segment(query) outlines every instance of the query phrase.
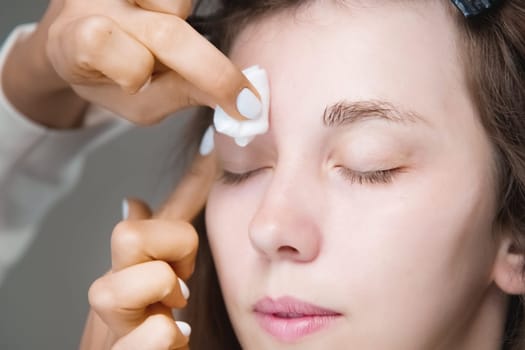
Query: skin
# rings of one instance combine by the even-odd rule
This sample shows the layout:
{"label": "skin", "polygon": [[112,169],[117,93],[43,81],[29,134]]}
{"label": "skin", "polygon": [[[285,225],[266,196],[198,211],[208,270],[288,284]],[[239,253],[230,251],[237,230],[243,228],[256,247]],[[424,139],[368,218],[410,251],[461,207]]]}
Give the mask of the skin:
{"label": "skin", "polygon": [[172,309],[185,307],[186,301],[182,294],[178,279],[187,280],[193,273],[198,244],[198,237],[194,228],[188,223],[201,211],[216,173],[216,161],[213,154],[207,157],[197,157],[177,188],[160,209],[154,214],[144,202],[136,199],[127,199],[129,213],[115,228],[112,234],[111,243],[112,268],[109,272],[95,281],[89,289],[89,302],[91,307],[80,346],[82,350],[121,349],[139,349],[146,350],[173,349],[187,350],[188,338],[181,333],[173,318]]}
{"label": "skin", "polygon": [[33,121],[52,129],[68,129],[82,126],[85,109],[89,103],[100,105],[137,124],[148,125],[158,123],[171,113],[195,105],[220,106],[232,116],[240,120],[246,119],[237,111],[236,100],[242,89],[247,88],[258,94],[241,72],[230,60],[185,22],[192,9],[192,0],[143,0],[113,1],[51,0],[47,11],[32,34],[17,43],[7,58],[0,81],[6,96],[16,108]]}
{"label": "skin", "polygon": [[[272,93],[270,132],[243,149],[224,136],[216,136],[217,155],[225,172],[237,173],[255,172],[236,185],[219,180],[213,185],[207,205],[208,234],[228,312],[243,348],[250,349],[448,349],[500,349],[509,279],[513,268],[507,242],[493,227],[496,201],[494,161],[490,144],[470,98],[460,58],[456,29],[449,11],[440,2],[390,3],[379,6],[338,6],[322,1],[292,12],[273,15],[243,29],[231,51],[230,59],[242,68],[257,64],[268,70]],[[257,323],[251,308],[261,297],[275,297],[290,296],[339,312],[343,315],[330,327],[291,344],[280,342],[265,332]],[[324,108],[340,101],[353,102],[380,99],[419,116],[403,122],[370,117],[339,128],[328,128],[322,123]],[[374,183],[354,181],[359,173],[396,168],[391,181]],[[340,167],[352,170],[352,178],[341,173]]]}
{"label": "skin", "polygon": [[39,23],[35,32],[25,40],[17,42],[7,57],[0,81],[2,85],[3,92],[11,103],[15,107],[31,120],[39,124],[55,129],[70,129],[80,126],[83,122],[85,109],[88,103],[74,92],[70,85],[57,74],[50,61],[46,52],[47,32],[52,22],[58,15],[64,1],[51,1],[45,14]]}
{"label": "skin", "polygon": [[[239,148],[227,137],[215,135],[216,149],[210,157],[198,158],[174,194],[155,216],[143,203],[129,200],[130,214],[112,232],[112,270],[94,282],[88,295],[92,308],[81,349],[185,349],[187,341],[174,324],[168,309],[184,305],[176,277],[187,278],[192,274],[197,245],[195,230],[187,223],[205,203],[208,234],[229,316],[244,349],[340,349],[387,350],[456,349],[491,350],[500,349],[508,294],[525,294],[522,272],[523,256],[511,248],[512,240],[504,228],[493,230],[496,201],[496,179],[491,146],[470,98],[461,63],[453,20],[442,2],[387,3],[374,7],[344,7],[321,1],[289,13],[279,13],[252,24],[240,33],[231,52],[231,61],[243,68],[257,63],[268,71],[272,91],[269,134],[256,138],[247,148]],[[259,327],[252,312],[253,304],[263,297],[291,296],[343,314],[332,326],[293,343],[278,342]],[[369,116],[337,128],[324,126],[323,115],[327,106],[342,101],[349,103],[367,100],[386,101],[401,111],[388,119]],[[216,178],[217,165],[222,173],[251,173],[242,181],[232,185],[232,174]],[[389,176],[369,176],[372,171],[398,169]]]}

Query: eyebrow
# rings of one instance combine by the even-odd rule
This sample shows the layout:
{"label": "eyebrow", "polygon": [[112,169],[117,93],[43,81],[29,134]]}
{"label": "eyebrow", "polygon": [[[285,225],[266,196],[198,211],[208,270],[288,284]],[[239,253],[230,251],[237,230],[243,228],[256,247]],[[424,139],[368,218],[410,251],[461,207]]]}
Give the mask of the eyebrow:
{"label": "eyebrow", "polygon": [[349,101],[343,100],[327,107],[323,114],[323,124],[327,127],[333,128],[340,127],[360,121],[370,119],[382,119],[393,122],[402,123],[414,123],[420,121],[427,122],[421,115],[413,111],[403,109],[387,101],[375,100]]}

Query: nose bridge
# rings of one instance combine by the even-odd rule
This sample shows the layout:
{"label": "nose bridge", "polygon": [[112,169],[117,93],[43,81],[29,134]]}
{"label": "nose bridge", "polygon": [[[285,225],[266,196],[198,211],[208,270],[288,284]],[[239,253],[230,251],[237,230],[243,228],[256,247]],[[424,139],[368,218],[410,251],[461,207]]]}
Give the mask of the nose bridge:
{"label": "nose bridge", "polygon": [[252,220],[249,229],[250,239],[254,249],[270,260],[292,260],[298,262],[308,262],[314,260],[318,255],[321,249],[322,237],[315,213],[314,193],[315,189],[308,185],[308,180],[306,176],[297,176],[298,174],[291,166],[286,169],[280,167],[274,171],[274,175]]}

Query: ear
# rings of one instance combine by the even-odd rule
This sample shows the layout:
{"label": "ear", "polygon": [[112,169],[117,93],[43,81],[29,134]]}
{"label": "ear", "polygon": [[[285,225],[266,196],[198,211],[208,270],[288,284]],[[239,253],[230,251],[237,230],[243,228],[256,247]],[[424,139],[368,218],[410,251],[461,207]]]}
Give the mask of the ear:
{"label": "ear", "polygon": [[505,235],[500,241],[493,273],[493,280],[500,289],[507,294],[512,295],[516,295],[525,294],[525,282],[524,269],[525,257],[524,252],[517,248],[515,240],[509,235]]}

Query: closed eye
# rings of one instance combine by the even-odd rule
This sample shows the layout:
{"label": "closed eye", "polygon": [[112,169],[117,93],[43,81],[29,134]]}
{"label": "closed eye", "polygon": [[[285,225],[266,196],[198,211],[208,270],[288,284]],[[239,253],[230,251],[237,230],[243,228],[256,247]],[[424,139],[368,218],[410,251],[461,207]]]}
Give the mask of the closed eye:
{"label": "closed eye", "polygon": [[244,182],[257,173],[268,168],[258,168],[260,169],[256,169],[242,173],[236,173],[225,170],[223,170],[219,180],[224,184],[227,185],[236,185],[240,184]]}
{"label": "closed eye", "polygon": [[362,172],[353,170],[342,166],[338,166],[337,170],[344,178],[352,183],[356,183],[361,185],[366,184],[387,184],[392,183],[395,176],[402,171],[402,168],[395,168],[383,170],[370,171]]}
{"label": "closed eye", "polygon": [[[396,168],[381,170],[361,172],[350,169],[339,165],[337,168],[338,173],[344,177],[348,181],[362,185],[365,184],[387,184],[393,182],[394,177],[399,173],[402,172],[402,168]],[[223,170],[219,180],[224,184],[229,185],[239,185],[266,168],[261,168],[241,173],[237,173]]]}

